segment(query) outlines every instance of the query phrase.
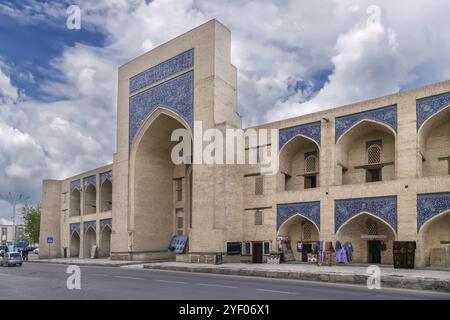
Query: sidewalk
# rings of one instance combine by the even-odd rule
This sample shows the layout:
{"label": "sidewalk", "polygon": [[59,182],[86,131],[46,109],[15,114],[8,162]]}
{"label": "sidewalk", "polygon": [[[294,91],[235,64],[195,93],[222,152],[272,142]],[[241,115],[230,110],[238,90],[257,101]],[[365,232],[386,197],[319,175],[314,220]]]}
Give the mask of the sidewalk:
{"label": "sidewalk", "polygon": [[101,259],[92,259],[70,258],[59,258],[55,259],[30,259],[27,263],[43,263],[62,264],[67,265],[90,266],[115,267],[121,267],[135,265],[139,265],[143,266],[144,263],[151,263],[148,261],[137,261],[115,260],[110,260],[109,258]]}
{"label": "sidewalk", "polygon": [[[218,265],[197,264],[177,262],[160,262],[141,265],[134,267],[147,269],[207,273],[275,278],[338,283],[345,283],[361,285],[366,285],[368,277],[366,266],[350,266],[346,265],[338,266],[321,266],[306,264],[282,264],[278,265],[264,264],[250,264],[238,263]],[[430,290],[450,293],[450,271],[395,269],[393,267],[381,266],[381,287],[397,288],[421,290]]]}

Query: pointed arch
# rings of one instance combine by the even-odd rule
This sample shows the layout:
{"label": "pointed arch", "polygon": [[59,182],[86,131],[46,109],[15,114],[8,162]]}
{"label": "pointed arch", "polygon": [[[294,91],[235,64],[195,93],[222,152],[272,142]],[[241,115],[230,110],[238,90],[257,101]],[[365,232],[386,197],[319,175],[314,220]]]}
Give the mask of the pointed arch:
{"label": "pointed arch", "polygon": [[380,121],[375,120],[371,119],[361,119],[343,132],[338,138],[336,142],[336,145],[345,137],[352,131],[356,128],[364,124],[365,123],[370,123],[381,126],[382,127],[386,129],[396,137],[397,137],[397,132],[389,125]]}
{"label": "pointed arch", "polygon": [[354,220],[359,217],[363,215],[367,215],[371,217],[372,217],[378,221],[382,222],[384,224],[391,230],[395,237],[397,236],[397,232],[396,231],[387,221],[380,217],[367,211],[363,211],[353,216],[344,222],[337,230],[335,234],[338,236],[340,231],[347,225]]}
{"label": "pointed arch", "polygon": [[280,231],[281,230],[287,225],[291,223],[294,219],[299,217],[304,219],[309,222],[313,224],[316,229],[316,230],[320,235],[320,230],[316,223],[308,217],[307,216],[300,213],[296,213],[283,222],[278,228],[277,233],[278,236]]}

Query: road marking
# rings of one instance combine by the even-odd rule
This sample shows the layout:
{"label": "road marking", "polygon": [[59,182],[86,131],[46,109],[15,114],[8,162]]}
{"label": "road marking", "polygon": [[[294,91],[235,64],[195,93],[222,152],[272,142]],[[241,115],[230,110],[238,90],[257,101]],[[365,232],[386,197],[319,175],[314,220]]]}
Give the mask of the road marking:
{"label": "road marking", "polygon": [[110,275],[100,274],[92,273],[94,274],[90,274],[88,275],[94,276],[109,277],[110,277]]}
{"label": "road marking", "polygon": [[189,284],[186,282],[177,281],[161,280],[154,280],[157,282],[167,283],[182,284]]}
{"label": "road marking", "polygon": [[286,294],[293,295],[298,295],[298,293],[292,292],[281,291],[273,290],[261,289],[257,289],[255,290],[260,291],[274,293]]}
{"label": "road marking", "polygon": [[214,284],[210,284],[198,283],[195,285],[202,286],[212,287],[227,288],[232,289],[236,289],[239,287],[231,286],[222,285]]}
{"label": "road marking", "polygon": [[114,276],[112,277],[123,279],[139,280],[147,280],[144,278],[131,277],[125,276]]}

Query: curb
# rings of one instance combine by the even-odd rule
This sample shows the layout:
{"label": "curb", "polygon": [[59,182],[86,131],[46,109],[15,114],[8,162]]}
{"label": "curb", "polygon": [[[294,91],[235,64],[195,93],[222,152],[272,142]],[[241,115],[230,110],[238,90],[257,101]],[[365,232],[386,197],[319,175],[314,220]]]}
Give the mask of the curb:
{"label": "curb", "polygon": [[36,260],[34,261],[29,261],[26,263],[46,264],[68,265],[86,266],[99,267],[104,267],[121,268],[119,267],[134,265],[143,264],[143,262],[137,263],[133,263],[115,264],[111,264],[91,263],[78,263],[59,261],[40,261]]}
{"label": "curb", "polygon": [[[356,275],[329,273],[324,273],[320,274],[311,272],[273,271],[236,269],[226,268],[200,267],[170,266],[152,265],[146,264],[143,269],[189,272],[244,276],[269,278],[273,278],[332,283],[341,283],[361,285],[366,285],[369,275]],[[423,278],[418,279],[388,275],[381,278],[381,286],[385,288],[391,288],[404,289],[432,291],[450,293],[450,281],[437,279]]]}

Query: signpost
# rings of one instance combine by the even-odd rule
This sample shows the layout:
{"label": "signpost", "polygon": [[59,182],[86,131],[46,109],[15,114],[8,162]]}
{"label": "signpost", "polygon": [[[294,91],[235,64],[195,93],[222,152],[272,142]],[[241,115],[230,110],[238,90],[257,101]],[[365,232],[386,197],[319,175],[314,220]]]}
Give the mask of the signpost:
{"label": "signpost", "polygon": [[53,244],[54,240],[55,239],[51,236],[48,236],[47,238],[47,242],[49,249],[49,258],[51,258],[50,249],[51,244]]}

